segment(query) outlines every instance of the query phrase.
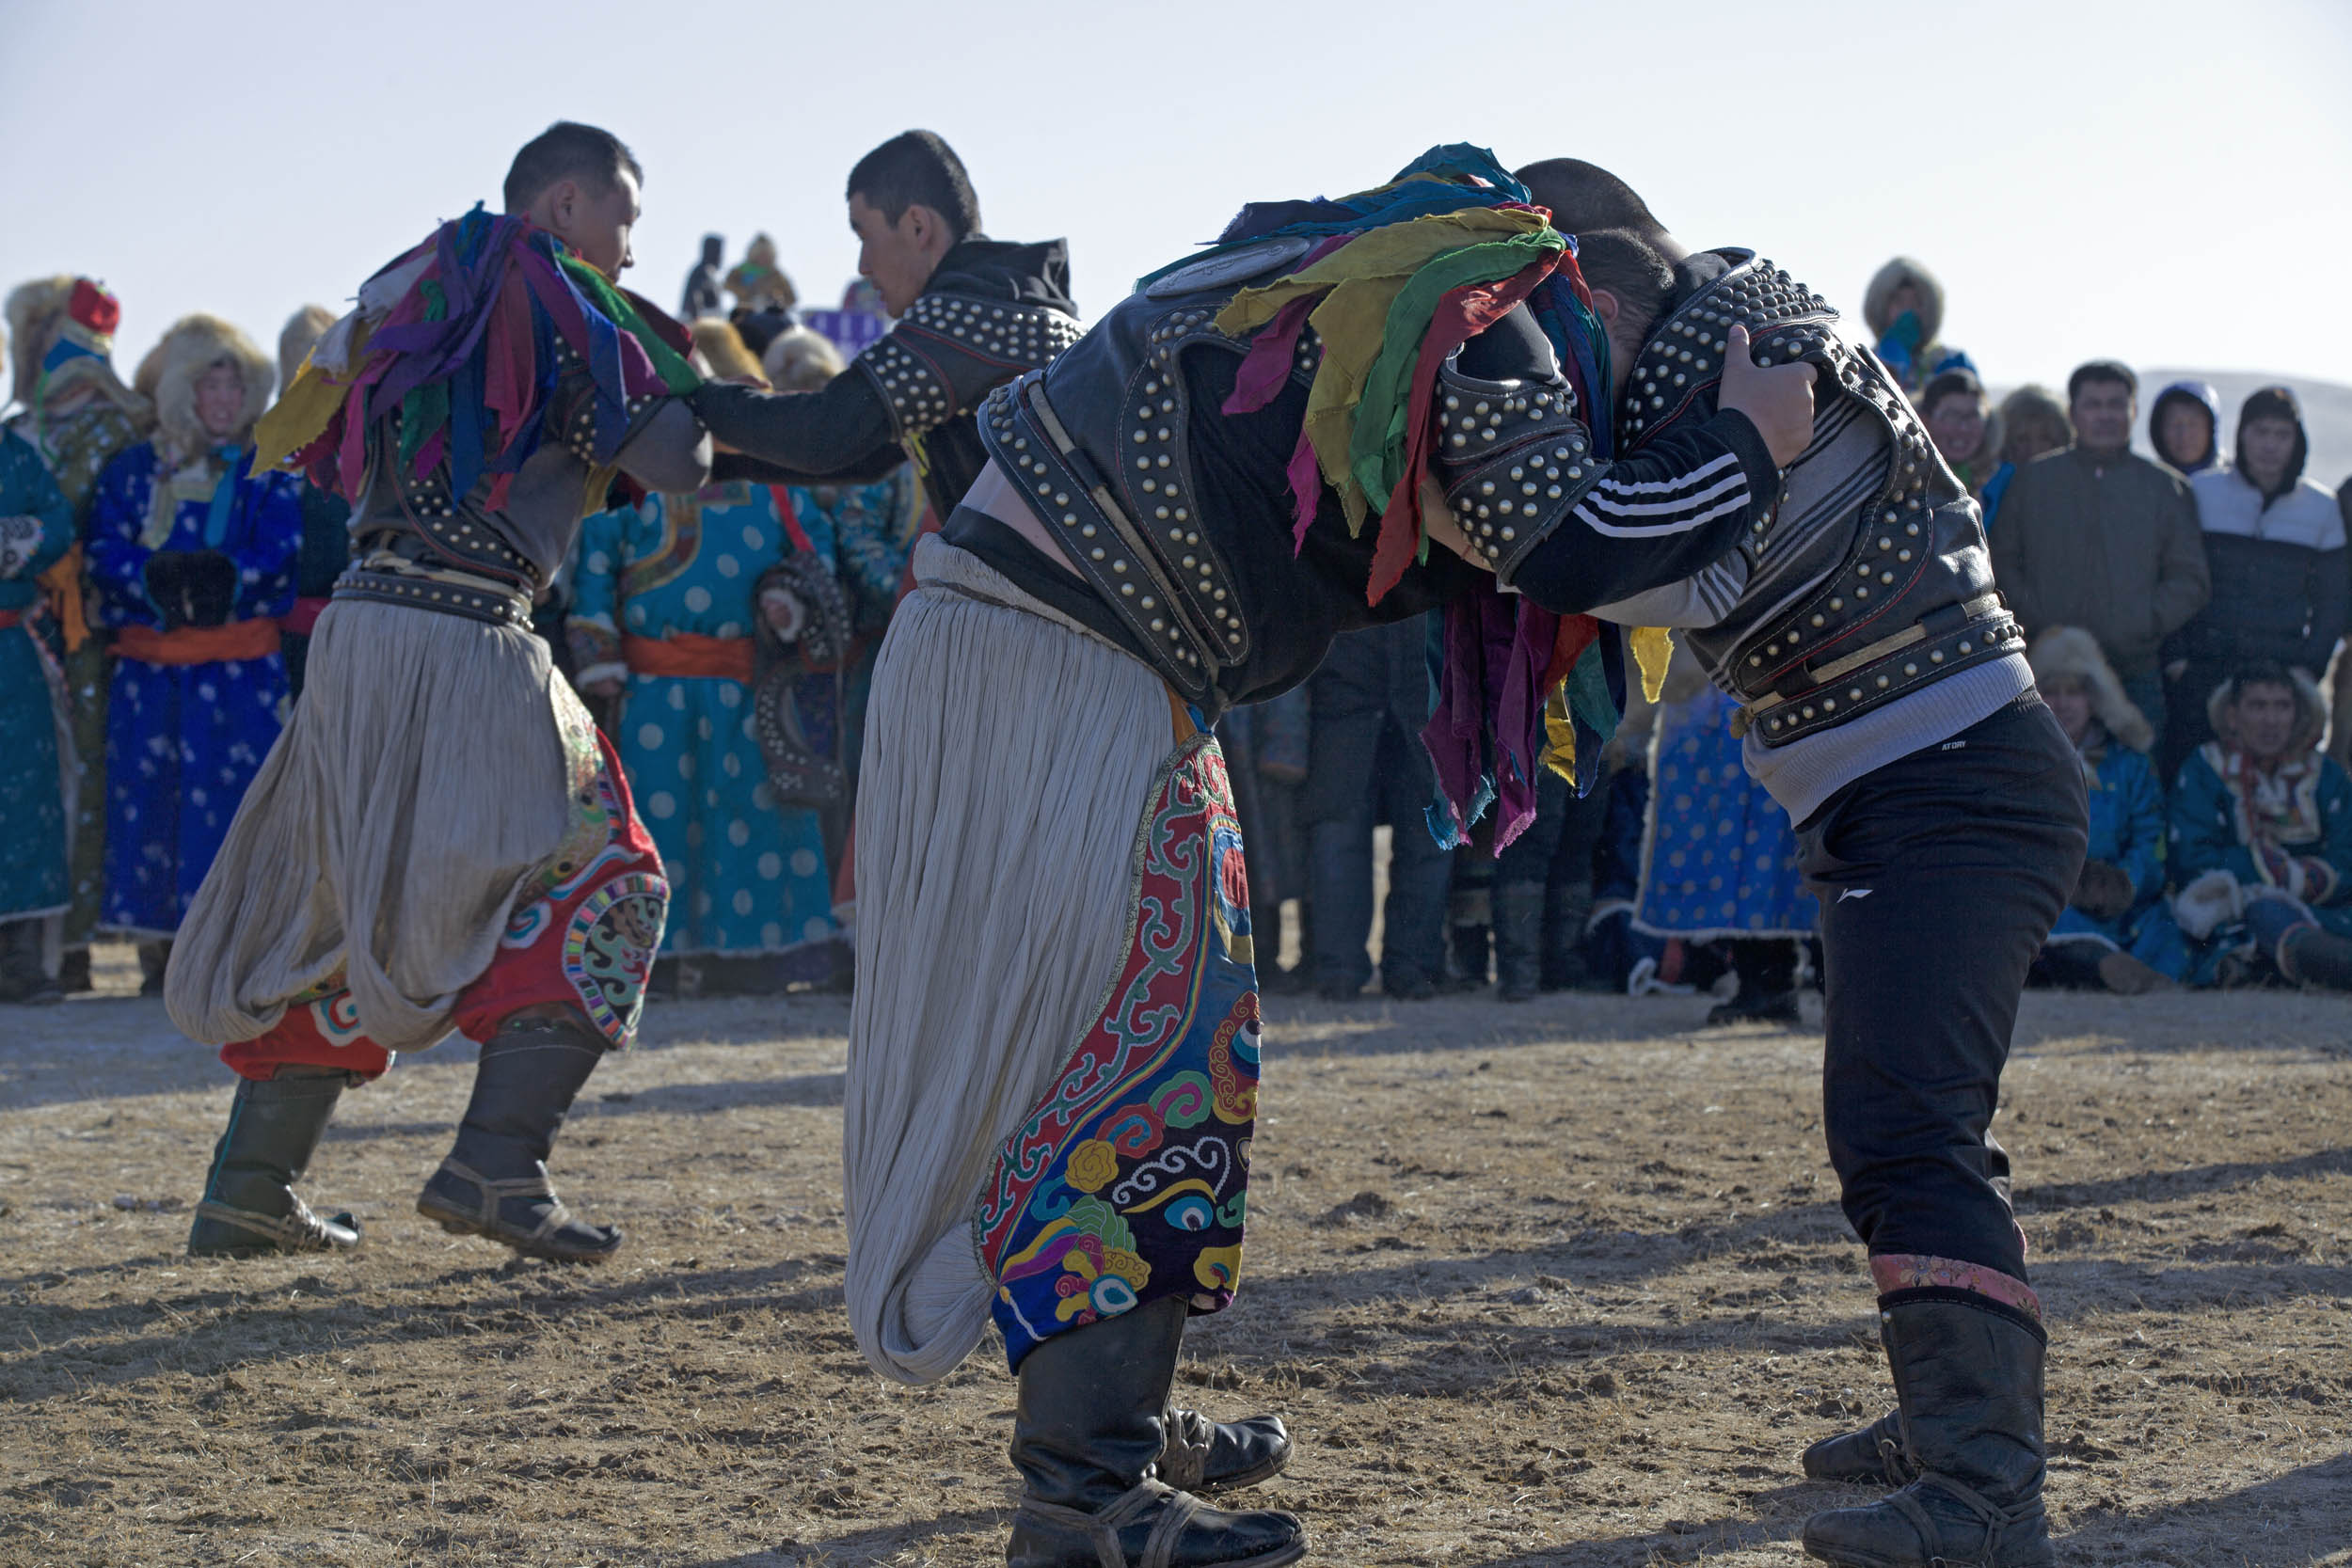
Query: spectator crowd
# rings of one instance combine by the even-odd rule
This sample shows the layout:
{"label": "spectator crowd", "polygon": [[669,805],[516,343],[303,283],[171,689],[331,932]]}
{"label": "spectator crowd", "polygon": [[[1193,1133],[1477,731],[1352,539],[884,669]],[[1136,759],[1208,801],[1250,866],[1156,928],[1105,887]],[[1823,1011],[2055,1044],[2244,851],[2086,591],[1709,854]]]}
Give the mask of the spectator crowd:
{"label": "spectator crowd", "polygon": [[[2060,396],[2028,385],[1994,404],[1970,357],[1943,341],[1944,290],[1926,266],[1899,258],[1867,290],[1864,321],[1947,464],[1983,507],[1999,586],[2028,634],[2038,684],[2077,752],[2090,805],[2090,860],[2036,969],[2044,983],[2120,991],[2274,982],[2352,989],[2352,723],[2334,724],[2352,670],[2339,656],[2352,613],[2352,483],[2333,493],[2303,473],[2311,443],[2294,393],[2265,387],[2229,412],[2201,382],[2164,387],[2149,408],[2150,455],[2132,450],[2142,390],[2129,367],[2102,359],[2076,368]],[[89,985],[89,942],[101,933],[135,940],[151,990],[238,802],[301,692],[303,646],[348,557],[345,506],[292,474],[251,472],[253,423],[334,318],[311,305],[287,322],[274,360],[232,325],[202,314],[177,322],[125,383],[112,359],[119,306],[93,279],[57,277],[17,287],[6,305],[13,403],[0,442],[0,1002],[40,1002]],[[1400,1002],[1489,986],[1504,1003],[1561,990],[1733,990],[1709,1021],[1795,1022],[1818,911],[1795,872],[1795,825],[1745,776],[1725,698],[1678,658],[1656,705],[1638,705],[1580,792],[1548,775],[1534,826],[1497,856],[1483,836],[1449,852],[1423,827],[1437,782],[1419,736],[1429,713],[1428,627],[1416,621],[1345,637],[1306,686],[1231,715],[1220,727],[1243,818],[1265,989],[1352,998],[1376,978]],[[675,894],[655,990],[754,992],[850,985],[850,822],[867,684],[917,536],[935,522],[911,467],[878,481],[818,486],[723,483],[592,515],[538,624],[616,745]],[[871,287],[853,283],[838,309],[805,309],[764,233],[728,268],[723,239],[709,235],[682,299],[708,374],[784,389],[820,388],[888,325]],[[1375,911],[1375,830],[1390,828],[1386,895]]]}

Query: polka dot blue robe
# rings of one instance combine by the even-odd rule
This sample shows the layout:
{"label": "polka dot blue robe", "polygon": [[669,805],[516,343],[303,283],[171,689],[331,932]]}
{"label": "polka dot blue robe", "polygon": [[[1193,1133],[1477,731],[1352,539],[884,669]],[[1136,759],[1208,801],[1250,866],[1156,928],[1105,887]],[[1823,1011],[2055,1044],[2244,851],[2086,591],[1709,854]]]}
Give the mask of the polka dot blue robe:
{"label": "polka dot blue robe", "polygon": [[1661,705],[1652,759],[1650,807],[1635,926],[1651,934],[1695,939],[1810,936],[1818,927],[1818,903],[1802,886],[1795,832],[1787,812],[1744,770],[1740,741],[1730,733],[1731,700],[1709,685],[1688,699]]}
{"label": "polka dot blue robe", "polygon": [[[212,863],[243,796],[283,726],[287,694],[284,660],[273,653],[251,658],[168,666],[119,656],[114,665],[107,726],[107,838],[102,925],[147,940],[171,937]],[[84,538],[97,626],[165,629],[161,610],[147,592],[147,565],[159,552],[215,549],[233,560],[238,577],[230,620],[275,619],[292,610],[303,517],[294,481],[285,475],[250,475],[250,450],[235,456],[229,503],[220,516],[212,503],[226,464],[217,453],[183,467],[167,461],[151,440],[128,449],[110,463],[100,480]]]}

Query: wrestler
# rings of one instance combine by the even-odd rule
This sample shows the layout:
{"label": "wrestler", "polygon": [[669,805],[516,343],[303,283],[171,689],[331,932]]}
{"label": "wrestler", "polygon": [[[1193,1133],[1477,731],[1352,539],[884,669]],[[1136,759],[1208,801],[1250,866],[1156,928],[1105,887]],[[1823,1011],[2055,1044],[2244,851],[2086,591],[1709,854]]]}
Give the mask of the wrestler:
{"label": "wrestler", "polygon": [[609,132],[562,121],[519,150],[505,180],[503,216],[477,207],[372,277],[262,425],[257,469],[285,456],[352,504],[353,560],[314,626],[304,699],[255,780],[182,927],[165,990],[174,1022],[194,1039],[216,1043],[240,1083],[188,1240],[192,1254],[326,1250],[358,1243],[349,1216],[321,1218],[294,1192],[342,1092],[456,1030],[483,1042],[472,1096],[453,1148],[417,1202],[425,1216],[541,1258],[593,1261],[614,1252],[620,1231],[579,1220],[554,1194],[544,1164],[565,1112],[603,1053],[631,1041],[668,893],[615,757],[530,628],[532,605],[568,553],[585,508],[620,473],[654,491],[695,490],[708,479],[709,442],[680,395],[695,383],[682,329],[612,281],[628,265],[642,169]]}
{"label": "wrestler", "polygon": [[[1587,657],[1599,673],[1576,689],[1621,691],[1626,650],[1613,632],[1496,589],[1489,569],[1421,546],[1446,497],[1493,496],[1486,531],[1514,576],[1604,599],[1695,571],[1750,535],[1810,431],[1809,369],[1733,364],[1719,413],[1647,451],[1614,460],[1574,418],[1605,371],[1606,346],[1564,242],[1490,154],[1435,149],[1390,184],[1341,199],[1248,207],[1215,250],[1158,274],[1051,365],[991,394],[977,424],[990,461],[962,504],[915,555],[916,588],[892,624],[876,673],[859,810],[861,987],[852,1004],[845,1105],[849,1310],[868,1363],[904,1382],[936,1380],[963,1358],[993,1317],[1018,1381],[1012,1455],[1025,1485],[1008,1553],[1015,1566],[1285,1564],[1306,1552],[1304,1528],[1289,1513],[1206,1508],[1164,1458],[1168,1395],[1186,1317],[1230,1302],[1240,1266],[1257,1081],[1257,1003],[1243,852],[1211,723],[1231,705],[1275,695],[1308,677],[1340,632],[1449,608],[1444,730],[1454,754],[1493,759],[1504,842],[1531,817],[1547,691]],[[1615,708],[1569,712],[1584,745]],[[1440,758],[1462,823],[1474,791]]]}
{"label": "wrestler", "polygon": [[789,483],[880,481],[912,457],[937,516],[944,519],[962,497],[984,463],[972,412],[989,389],[1049,360],[1078,337],[1064,241],[1021,244],[991,240],[982,232],[978,201],[963,165],[943,137],[916,129],[895,136],[862,158],[848,177],[850,224],[861,242],[859,273],[875,284],[897,325],[818,393],[779,393],[712,380],[689,399],[715,438],[758,463],[723,460],[725,472]]}
{"label": "wrestler", "polygon": [[1820,905],[1825,967],[1824,1129],[1850,1222],[1867,1247],[1899,1408],[1864,1431],[1813,1446],[1803,1462],[1814,1478],[1890,1479],[1902,1488],[1873,1507],[1818,1513],[1803,1532],[1810,1554],[1856,1568],[1953,1562],[2020,1568],[2052,1561],[2042,1488],[2044,1329],[2008,1197],[2008,1160],[1988,1133],[2023,987],[2033,958],[2074,890],[2088,838],[2082,768],[2034,686],[2022,636],[1995,587],[1977,504],[1943,460],[1890,372],[1820,295],[1744,249],[1689,251],[1627,185],[1591,165],[1558,159],[1518,172],[1557,225],[1575,233],[1620,373],[1612,415],[1623,451],[1649,451],[1710,425],[1730,384],[1720,379],[1726,334],[1747,327],[1760,362],[1811,366],[1820,375],[1811,439],[1785,470],[1778,503],[1697,572],[1653,570],[1646,592],[1620,596],[1574,581],[1576,549],[1495,548],[1483,499],[1456,514],[1502,578],[1538,600],[1623,622],[1675,626],[1729,696],[1747,768],[1799,825],[1801,866]]}

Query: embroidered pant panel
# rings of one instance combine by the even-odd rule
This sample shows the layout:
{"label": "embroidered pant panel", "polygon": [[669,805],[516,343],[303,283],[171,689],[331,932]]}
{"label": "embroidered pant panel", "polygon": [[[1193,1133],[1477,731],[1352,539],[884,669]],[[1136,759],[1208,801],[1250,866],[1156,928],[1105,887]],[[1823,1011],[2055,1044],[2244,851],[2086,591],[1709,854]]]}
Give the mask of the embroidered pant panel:
{"label": "embroidered pant panel", "polygon": [[[611,743],[598,736],[602,764],[590,786],[573,800],[574,834],[515,909],[488,969],[460,992],[453,1018],[457,1032],[476,1040],[487,1039],[503,1019],[527,1006],[559,1003],[580,1010],[614,1048],[630,1043],[643,1004],[644,983],[662,932],[668,894],[658,855],[638,818]],[[364,1033],[349,990],[338,978],[290,1003],[278,1024],[262,1036],[224,1046],[220,1057],[243,1077],[265,1079],[285,1064],[338,1067],[374,1077],[389,1068],[394,1056]]]}
{"label": "embroidered pant panel", "polygon": [[1058,1079],[1000,1150],[975,1220],[981,1257],[996,1282],[993,1310],[1013,1369],[1044,1338],[1172,1296],[1205,1313],[1229,1305],[1238,1283],[1259,1069],[1259,1016],[1243,847],[1220,751],[1204,736],[1180,747],[1152,794],[1136,842],[1128,956],[1097,1022],[1082,1036]]}

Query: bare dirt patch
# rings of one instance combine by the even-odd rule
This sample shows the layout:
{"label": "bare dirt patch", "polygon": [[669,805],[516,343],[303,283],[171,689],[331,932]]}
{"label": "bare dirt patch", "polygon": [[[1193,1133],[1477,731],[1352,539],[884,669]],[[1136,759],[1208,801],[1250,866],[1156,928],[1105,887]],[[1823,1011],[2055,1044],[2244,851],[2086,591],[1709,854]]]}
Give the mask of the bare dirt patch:
{"label": "bare dirt patch", "polygon": [[[178,1252],[230,1084],[149,1001],[104,999],[0,1012],[0,1562],[14,1564],[955,1564],[997,1561],[1013,1483],[1003,1456],[1012,1388],[992,1351],[932,1389],[901,1389],[866,1372],[840,1316],[839,1108],[846,1006],[836,1002],[695,1002],[654,1009],[645,1044],[596,1077],[557,1158],[566,1191],[631,1238],[615,1265],[564,1271],[444,1235],[410,1209],[470,1085],[470,1050],[436,1050],[345,1101],[307,1188],[368,1223],[360,1254],[223,1265]],[[1803,1516],[1865,1494],[1802,1481],[1794,1457],[1804,1442],[1883,1408],[1869,1293],[1820,1147],[1817,1037],[1760,1029],[1696,1032],[1706,998],[1273,1006],[1247,1283],[1234,1310],[1193,1327],[1183,1390],[1216,1414],[1279,1410],[1301,1440],[1293,1471],[1257,1495],[1301,1513],[1329,1563],[1794,1565]],[[2053,1331],[2051,1495],[2064,1561],[2090,1564],[2352,1565],[2352,1006],[2277,992],[2212,998],[2029,998],[2000,1123]]]}

